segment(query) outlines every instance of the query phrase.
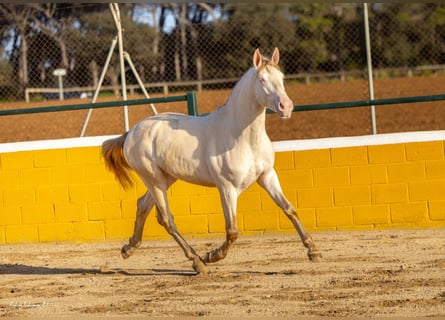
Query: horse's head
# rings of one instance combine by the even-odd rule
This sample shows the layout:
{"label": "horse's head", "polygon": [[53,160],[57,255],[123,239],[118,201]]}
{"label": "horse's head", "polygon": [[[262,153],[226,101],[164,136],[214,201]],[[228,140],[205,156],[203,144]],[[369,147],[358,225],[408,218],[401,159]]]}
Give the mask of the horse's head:
{"label": "horse's head", "polygon": [[283,74],[278,66],[279,58],[279,52],[278,48],[275,48],[271,59],[264,58],[258,49],[255,50],[253,57],[253,64],[257,74],[255,86],[255,93],[257,101],[259,104],[272,110],[277,112],[280,117],[285,118],[290,118],[293,110],[293,103],[286,93],[283,82],[284,75]]}

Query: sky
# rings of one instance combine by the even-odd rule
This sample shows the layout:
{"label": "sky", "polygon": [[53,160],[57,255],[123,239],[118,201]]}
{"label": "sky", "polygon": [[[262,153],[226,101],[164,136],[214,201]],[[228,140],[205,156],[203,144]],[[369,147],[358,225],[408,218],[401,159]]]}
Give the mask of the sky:
{"label": "sky", "polygon": [[[150,25],[151,26],[153,26],[153,18],[151,13],[146,8],[139,6],[137,6],[137,7],[134,14],[135,15],[135,19],[137,22],[146,23]],[[172,31],[172,30],[175,26],[175,18],[171,11],[168,11],[168,15],[166,19],[164,29],[163,31],[168,33]],[[214,13],[217,19],[221,18],[221,14],[220,10],[215,10]],[[158,7],[157,12],[158,17],[160,14],[160,10]],[[212,19],[210,15],[209,16],[209,22]]]}

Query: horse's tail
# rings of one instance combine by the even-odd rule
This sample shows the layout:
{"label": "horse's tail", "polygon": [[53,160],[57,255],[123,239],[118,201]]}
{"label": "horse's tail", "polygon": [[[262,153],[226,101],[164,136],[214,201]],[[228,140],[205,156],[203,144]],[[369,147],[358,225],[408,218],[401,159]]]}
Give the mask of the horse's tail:
{"label": "horse's tail", "polygon": [[101,151],[103,157],[105,161],[106,168],[110,171],[114,173],[116,178],[123,188],[127,189],[133,186],[134,182],[130,172],[130,167],[124,157],[123,152],[123,146],[127,136],[129,132],[127,132],[122,135],[116,138],[110,139],[103,142]]}

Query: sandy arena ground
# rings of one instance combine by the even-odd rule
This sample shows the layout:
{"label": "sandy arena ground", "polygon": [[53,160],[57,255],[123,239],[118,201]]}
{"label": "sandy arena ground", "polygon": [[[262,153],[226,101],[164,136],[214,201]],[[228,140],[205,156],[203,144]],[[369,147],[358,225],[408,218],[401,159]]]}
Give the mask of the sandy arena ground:
{"label": "sandy arena ground", "polygon": [[[196,275],[174,240],[146,241],[135,255],[126,261],[119,256],[122,243],[1,245],[0,250],[0,316],[18,317],[35,316],[50,318],[65,316],[177,316],[246,317],[347,316],[445,316],[445,230],[338,232],[324,232],[312,234],[325,257],[322,263],[312,263],[307,260],[305,250],[294,234],[262,235],[253,237],[241,236],[232,249],[226,259],[209,267],[211,273],[207,275]],[[191,243],[201,254],[221,244],[222,239],[192,239]]]}
{"label": "sandy arena ground", "polygon": [[[250,237],[241,236],[225,260],[210,266],[211,274],[197,276],[177,245],[172,240],[158,241],[146,241],[135,255],[127,261],[120,258],[120,248],[125,243],[0,245],[0,317],[34,317],[59,318],[63,316],[85,317],[134,316],[180,316],[243,317],[356,316],[445,316],[445,229],[441,230],[315,233],[314,237],[324,256],[324,262],[315,264],[308,261],[305,250],[295,235],[270,235]],[[301,139],[335,136],[370,134],[369,108],[314,111],[294,114],[291,120],[285,122],[271,115],[266,122],[267,130],[272,140]],[[86,114],[84,110],[80,111],[0,117],[0,142],[78,137]],[[443,130],[445,121],[444,102],[377,107],[378,133],[426,130]],[[324,102],[364,100],[367,96],[367,83],[358,80],[344,83],[326,83],[307,85],[289,83],[287,87],[288,94],[298,105]],[[378,80],[375,84],[377,98],[412,96],[444,93],[445,76],[433,76]],[[121,108],[94,110],[86,135],[116,134],[123,131]],[[199,112],[209,112],[226,100],[230,90],[198,93]],[[221,244],[222,239],[195,239],[190,241],[201,254]],[[146,106],[130,107],[130,125],[151,114]],[[60,101],[37,103],[4,103],[0,109],[9,109],[53,105],[59,105]],[[184,104],[158,106],[160,111],[173,111],[184,112]],[[85,100],[66,100],[67,104],[89,102]]]}

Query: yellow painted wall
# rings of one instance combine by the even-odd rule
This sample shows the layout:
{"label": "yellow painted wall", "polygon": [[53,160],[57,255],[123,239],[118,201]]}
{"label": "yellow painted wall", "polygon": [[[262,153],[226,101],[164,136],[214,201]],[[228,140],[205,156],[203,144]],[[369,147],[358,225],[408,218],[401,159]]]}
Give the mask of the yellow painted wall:
{"label": "yellow painted wall", "polygon": [[[299,151],[277,152],[275,165],[285,194],[296,206],[303,223],[311,231],[336,230],[371,230],[395,228],[434,228],[445,227],[445,170],[444,141],[406,143]],[[143,186],[139,181],[134,189],[126,192],[119,187],[110,173],[105,170],[99,146],[0,153],[0,243],[63,241],[97,241],[128,238],[132,234],[137,198],[145,192]],[[196,186],[178,182],[169,191],[170,204],[179,230],[190,237],[220,236],[224,231],[224,222],[218,194],[215,189]],[[258,185],[254,185],[238,199],[238,225],[241,233],[248,234],[267,232],[295,232],[287,219]],[[151,239],[168,237],[165,231],[157,224],[153,212],[147,221],[144,237]]]}

